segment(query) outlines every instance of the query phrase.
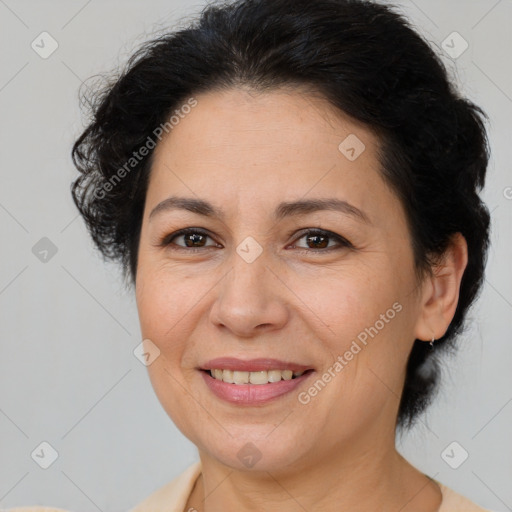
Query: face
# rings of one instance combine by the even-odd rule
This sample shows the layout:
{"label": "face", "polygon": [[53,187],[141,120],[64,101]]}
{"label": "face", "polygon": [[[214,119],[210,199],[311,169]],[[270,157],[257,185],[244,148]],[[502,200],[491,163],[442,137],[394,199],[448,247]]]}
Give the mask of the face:
{"label": "face", "polygon": [[[284,89],[259,94],[239,89],[197,95],[196,104],[156,147],[148,188],[138,256],[136,295],[142,333],[158,356],[147,368],[160,403],[185,436],[198,446],[201,454],[233,468],[249,468],[243,454],[261,456],[255,468],[271,471],[304,467],[349,452],[376,456],[394,442],[394,428],[407,358],[413,342],[420,311],[410,238],[403,209],[395,194],[382,179],[377,158],[378,138],[368,129],[336,111],[324,100],[307,93]],[[264,384],[235,384],[214,379],[205,371],[213,368],[255,371],[247,376],[254,383],[271,378],[281,381]],[[289,374],[262,370],[308,370],[301,376],[288,380]],[[219,373],[225,379],[246,379],[246,373]],[[256,359],[274,359],[249,366],[243,364]],[[216,358],[234,358],[241,361],[208,362]]]}

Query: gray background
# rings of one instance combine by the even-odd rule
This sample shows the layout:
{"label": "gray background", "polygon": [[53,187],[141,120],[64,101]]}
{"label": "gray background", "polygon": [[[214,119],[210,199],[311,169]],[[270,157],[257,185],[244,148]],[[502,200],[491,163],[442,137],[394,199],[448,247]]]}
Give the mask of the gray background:
{"label": "gray background", "polygon": [[[76,173],[69,158],[71,144],[83,125],[78,103],[78,88],[84,79],[122,64],[131,52],[157,29],[180,26],[198,10],[203,2],[191,4],[183,0],[112,1],[56,0],[48,1],[0,0],[0,177],[0,234],[2,242],[0,273],[0,506],[47,504],[81,512],[96,510],[105,512],[127,510],[197,460],[196,448],[181,435],[162,409],[151,388],[145,367],[132,354],[141,341],[133,293],[125,289],[116,266],[101,262],[70,199],[69,185]],[[484,506],[500,511],[512,510],[512,462],[511,451],[512,401],[511,356],[512,280],[511,271],[512,177],[511,166],[512,73],[510,67],[512,4],[511,0],[448,1],[404,0],[396,4],[439,51],[463,93],[483,107],[491,119],[489,130],[493,152],[485,198],[493,214],[492,243],[484,292],[471,315],[471,325],[460,341],[460,355],[446,363],[443,390],[438,400],[411,433],[399,440],[401,451],[422,470]],[[443,51],[442,42],[456,30],[470,45],[461,56],[453,60]],[[30,47],[43,30],[49,32],[60,46],[45,60]],[[48,469],[42,469],[30,455],[45,440],[60,454]],[[456,460],[467,450],[469,458],[455,470],[440,455],[453,440],[460,444],[449,454]],[[49,246],[46,236],[58,251],[43,253]]]}

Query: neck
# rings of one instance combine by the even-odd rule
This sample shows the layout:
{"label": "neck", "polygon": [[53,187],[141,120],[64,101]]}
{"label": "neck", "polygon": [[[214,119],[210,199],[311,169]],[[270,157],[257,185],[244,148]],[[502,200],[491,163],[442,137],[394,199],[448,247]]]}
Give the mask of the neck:
{"label": "neck", "polygon": [[236,510],[240,512],[255,512],[263,509],[290,512],[300,510],[331,512],[343,510],[368,510],[412,512],[435,512],[439,510],[442,498],[439,486],[413,467],[396,451],[393,440],[392,448],[385,450],[369,449],[370,443],[364,451],[343,447],[335,454],[332,449],[326,456],[297,463],[285,470],[275,471],[244,471],[234,470],[200,451],[202,471],[185,510],[194,509],[200,512],[223,510]]}

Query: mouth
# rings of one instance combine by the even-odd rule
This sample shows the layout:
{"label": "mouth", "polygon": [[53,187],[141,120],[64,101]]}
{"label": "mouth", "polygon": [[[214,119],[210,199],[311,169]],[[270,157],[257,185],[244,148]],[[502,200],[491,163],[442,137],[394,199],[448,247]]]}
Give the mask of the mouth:
{"label": "mouth", "polygon": [[245,371],[215,368],[210,370],[201,370],[215,379],[229,384],[242,385],[252,384],[257,385],[262,385],[296,379],[309,372],[313,372],[313,369],[298,371],[274,369],[250,372]]}
{"label": "mouth", "polygon": [[314,368],[299,364],[272,359],[255,359],[247,361],[231,358],[219,358],[206,363],[199,369],[207,386],[212,393],[223,400],[240,405],[252,405],[263,404],[283,396],[289,393],[300,385],[315,372]]}

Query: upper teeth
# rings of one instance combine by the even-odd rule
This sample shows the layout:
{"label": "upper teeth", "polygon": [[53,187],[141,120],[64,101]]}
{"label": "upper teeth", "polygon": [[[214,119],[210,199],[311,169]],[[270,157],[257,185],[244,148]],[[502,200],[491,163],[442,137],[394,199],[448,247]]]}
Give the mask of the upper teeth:
{"label": "upper teeth", "polygon": [[293,377],[297,377],[303,374],[303,371],[294,372],[291,370],[275,370],[251,372],[216,369],[212,369],[210,372],[211,376],[218,380],[221,380],[227,383],[238,384],[264,384],[281,381],[281,379],[285,380],[289,380]]}

